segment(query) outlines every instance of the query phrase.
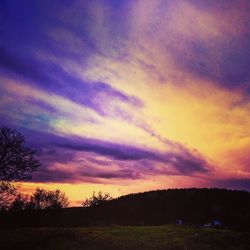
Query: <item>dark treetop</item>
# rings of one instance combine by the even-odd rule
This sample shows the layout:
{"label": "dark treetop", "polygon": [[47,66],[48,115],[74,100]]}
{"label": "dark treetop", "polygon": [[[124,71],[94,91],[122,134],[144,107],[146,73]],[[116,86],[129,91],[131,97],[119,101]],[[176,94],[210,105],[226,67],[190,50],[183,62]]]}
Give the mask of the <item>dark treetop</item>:
{"label": "dark treetop", "polygon": [[35,170],[40,164],[39,161],[34,158],[35,151],[29,148],[24,146],[25,140],[23,136],[18,132],[12,129],[5,127],[0,127],[0,181],[12,181],[29,179],[31,176],[31,172]]}

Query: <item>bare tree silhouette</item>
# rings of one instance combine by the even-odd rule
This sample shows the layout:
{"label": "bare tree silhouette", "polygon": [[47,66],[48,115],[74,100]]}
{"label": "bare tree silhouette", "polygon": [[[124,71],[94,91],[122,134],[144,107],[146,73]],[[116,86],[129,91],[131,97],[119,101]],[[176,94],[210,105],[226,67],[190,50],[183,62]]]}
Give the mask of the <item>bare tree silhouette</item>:
{"label": "bare tree silhouette", "polygon": [[38,160],[34,158],[35,151],[28,147],[24,146],[25,140],[23,135],[17,131],[7,127],[0,127],[0,210],[4,210],[8,209],[15,198],[17,194],[15,184],[14,186],[13,181],[24,180],[31,178],[31,174],[40,164]]}
{"label": "bare tree silhouette", "polygon": [[16,131],[10,128],[6,127],[0,127],[0,181],[10,181],[23,180],[31,178],[31,172],[35,170],[40,164],[39,161],[34,158],[35,151],[29,148],[24,146],[25,140],[23,135]]}

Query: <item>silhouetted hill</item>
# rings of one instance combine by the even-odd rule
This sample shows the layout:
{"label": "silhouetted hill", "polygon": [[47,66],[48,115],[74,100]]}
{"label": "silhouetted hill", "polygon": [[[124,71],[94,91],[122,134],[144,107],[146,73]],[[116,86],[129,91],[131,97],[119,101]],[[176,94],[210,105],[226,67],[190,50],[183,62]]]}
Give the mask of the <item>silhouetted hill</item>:
{"label": "silhouetted hill", "polygon": [[105,225],[115,224],[118,225],[159,225],[173,223],[179,218],[186,224],[201,225],[215,219],[219,220],[226,226],[232,228],[245,229],[250,230],[250,193],[245,191],[235,191],[223,189],[199,189],[193,188],[191,189],[178,189],[160,190],[123,196],[95,207],[85,208],[70,208],[58,210],[42,211],[25,211],[17,213],[7,214],[0,216],[1,225],[18,226],[82,226]]}
{"label": "silhouetted hill", "polygon": [[127,195],[114,200],[100,207],[96,208],[96,212],[95,216],[102,216],[97,219],[103,219],[107,218],[110,222],[121,224],[135,224],[156,225],[174,223],[177,219],[181,219],[185,224],[203,224],[215,219],[220,220],[224,225],[242,227],[248,227],[250,223],[250,193],[243,191],[234,191],[223,189],[172,189],[168,190],[160,190],[136,194]]}

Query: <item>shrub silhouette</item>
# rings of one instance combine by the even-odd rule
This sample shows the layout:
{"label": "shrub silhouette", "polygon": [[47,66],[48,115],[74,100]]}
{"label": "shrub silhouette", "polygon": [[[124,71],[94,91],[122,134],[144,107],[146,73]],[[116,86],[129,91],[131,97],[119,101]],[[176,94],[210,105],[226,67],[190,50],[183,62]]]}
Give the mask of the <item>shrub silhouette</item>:
{"label": "shrub silhouette", "polygon": [[104,193],[101,191],[99,191],[97,195],[96,195],[94,191],[91,197],[84,200],[82,204],[82,206],[87,207],[92,207],[105,203],[107,201],[109,201],[113,199],[110,195],[109,193]]}

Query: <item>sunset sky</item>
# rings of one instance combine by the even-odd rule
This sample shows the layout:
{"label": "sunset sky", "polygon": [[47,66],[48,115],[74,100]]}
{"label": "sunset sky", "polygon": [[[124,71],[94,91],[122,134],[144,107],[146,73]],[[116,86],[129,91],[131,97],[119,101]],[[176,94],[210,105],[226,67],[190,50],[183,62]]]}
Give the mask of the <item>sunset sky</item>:
{"label": "sunset sky", "polygon": [[18,130],[25,136],[27,145],[36,149],[36,155],[42,165],[33,175],[32,179],[22,185],[23,192],[30,192],[37,187],[52,189],[59,188],[64,191],[75,205],[94,191],[108,192],[115,197],[125,194],[157,189],[188,187],[219,187],[250,190],[250,0],[178,0],[8,0],[0,0],[0,126],[7,126]]}

